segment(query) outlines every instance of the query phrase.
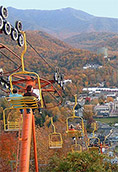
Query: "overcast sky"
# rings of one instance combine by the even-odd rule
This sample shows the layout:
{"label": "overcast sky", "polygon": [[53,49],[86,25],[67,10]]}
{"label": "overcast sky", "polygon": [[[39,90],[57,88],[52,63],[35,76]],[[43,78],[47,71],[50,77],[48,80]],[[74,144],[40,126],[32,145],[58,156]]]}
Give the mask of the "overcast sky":
{"label": "overcast sky", "polygon": [[109,17],[118,18],[118,0],[0,0],[2,6],[9,7],[13,7],[19,9],[31,9],[48,10],[52,10],[64,8],[69,7],[76,9],[81,10],[88,13],[93,15],[96,16],[105,17]]}

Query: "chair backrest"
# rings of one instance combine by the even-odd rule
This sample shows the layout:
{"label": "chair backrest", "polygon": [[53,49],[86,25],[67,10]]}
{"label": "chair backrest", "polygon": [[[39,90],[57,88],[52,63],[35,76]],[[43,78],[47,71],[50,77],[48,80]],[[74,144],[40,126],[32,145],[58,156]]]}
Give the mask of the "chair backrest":
{"label": "chair backrest", "polygon": [[62,148],[62,146],[63,142],[62,137],[60,133],[58,133],[54,132],[56,133],[51,133],[49,136],[49,148]]}
{"label": "chair backrest", "polygon": [[30,96],[26,96],[28,97],[16,97],[8,98],[9,103],[11,104],[11,108],[25,109],[29,108],[33,109],[38,108],[38,102],[37,98]]}

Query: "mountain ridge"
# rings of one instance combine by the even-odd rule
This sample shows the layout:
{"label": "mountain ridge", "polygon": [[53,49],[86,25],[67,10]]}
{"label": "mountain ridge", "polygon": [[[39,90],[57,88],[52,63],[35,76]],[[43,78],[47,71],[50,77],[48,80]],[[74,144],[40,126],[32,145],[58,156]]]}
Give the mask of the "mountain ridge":
{"label": "mountain ridge", "polygon": [[118,53],[118,45],[117,47],[118,43],[117,44],[118,40],[118,35],[116,33],[104,32],[92,32],[88,33],[82,33],[68,38],[63,40],[66,43],[70,45],[75,48],[86,49],[88,49],[90,51],[98,51],[96,50],[100,47],[107,47],[108,49],[112,49],[112,53],[113,51],[117,51]]}
{"label": "mountain ridge", "polygon": [[80,10],[78,10],[71,8],[64,8],[56,10],[34,10],[30,9],[26,10],[16,9],[8,6],[9,16],[8,18],[11,23],[15,23],[16,20],[20,20],[22,21],[24,30],[40,30],[59,38],[62,40],[69,37],[80,33],[87,32],[93,32],[91,31],[98,32],[105,32],[103,31],[109,32],[113,32],[118,33],[118,28],[117,30],[118,23],[118,19],[114,18],[102,17],[97,17]]}

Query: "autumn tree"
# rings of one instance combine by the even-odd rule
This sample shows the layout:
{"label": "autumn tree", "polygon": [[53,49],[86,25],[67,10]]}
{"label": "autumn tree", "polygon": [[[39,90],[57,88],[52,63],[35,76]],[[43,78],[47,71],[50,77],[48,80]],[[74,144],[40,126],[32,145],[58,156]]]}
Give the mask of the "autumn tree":
{"label": "autumn tree", "polygon": [[17,150],[17,141],[16,134],[14,133],[6,133],[2,132],[0,135],[0,171],[2,168],[2,172],[3,171],[11,172],[10,161],[12,160],[16,160]]}
{"label": "autumn tree", "polygon": [[113,165],[108,162],[109,161],[104,161],[105,156],[102,155],[97,153],[96,151],[90,152],[89,152],[85,151],[87,152],[77,153],[78,152],[72,153],[70,153],[66,156],[68,157],[61,157],[61,158],[57,156],[56,155],[51,158],[47,168],[47,171],[58,172],[77,172],[110,172],[110,171],[114,172],[118,171],[118,167],[117,165]]}

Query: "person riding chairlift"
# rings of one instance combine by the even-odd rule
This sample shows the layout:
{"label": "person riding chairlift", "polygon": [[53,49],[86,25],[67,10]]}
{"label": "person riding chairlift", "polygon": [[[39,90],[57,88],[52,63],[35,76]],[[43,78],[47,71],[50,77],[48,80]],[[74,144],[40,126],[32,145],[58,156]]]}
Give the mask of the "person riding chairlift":
{"label": "person riding chairlift", "polygon": [[[17,88],[13,88],[13,90],[14,91],[10,92],[9,97],[13,100],[17,100],[18,97],[24,97],[22,95],[18,93],[18,89]],[[20,113],[23,114],[23,109],[20,109]],[[17,109],[17,106],[16,107]]]}
{"label": "person riding chairlift", "polygon": [[[32,96],[37,98],[38,99],[39,98],[38,95],[37,96],[34,92],[33,94],[33,86],[32,85],[28,85],[26,89],[28,91],[22,96]],[[40,108],[41,104],[39,100],[38,105],[38,109],[39,113],[41,113]],[[30,109],[27,109],[27,113],[30,113]],[[32,109],[34,115],[34,113],[35,109]]]}
{"label": "person riding chairlift", "polygon": [[75,130],[75,128],[73,124],[72,123],[69,127],[69,130]]}

